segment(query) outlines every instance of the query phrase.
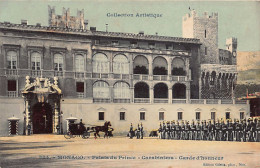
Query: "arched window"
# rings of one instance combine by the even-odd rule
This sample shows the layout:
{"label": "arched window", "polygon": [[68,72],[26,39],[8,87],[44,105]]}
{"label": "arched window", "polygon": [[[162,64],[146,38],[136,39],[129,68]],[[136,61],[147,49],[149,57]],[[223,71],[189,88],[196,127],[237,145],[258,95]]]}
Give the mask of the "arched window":
{"label": "arched window", "polygon": [[166,84],[162,83],[159,83],[155,85],[154,88],[154,98],[168,98],[168,88]]}
{"label": "arched window", "polygon": [[93,72],[96,73],[109,73],[109,62],[107,56],[101,53],[98,53],[94,55],[93,58]]}
{"label": "arched window", "polygon": [[109,87],[107,83],[103,81],[98,81],[94,83],[93,88],[93,97],[96,98],[110,98],[110,94]]}
{"label": "arched window", "polygon": [[166,59],[162,57],[156,57],[153,62],[153,74],[156,75],[167,75],[167,69],[168,67]]}
{"label": "arched window", "polygon": [[183,84],[178,83],[174,85],[173,84],[172,91],[172,98],[181,99],[185,99],[186,97],[186,86]]}
{"label": "arched window", "polygon": [[148,66],[149,68],[149,64],[147,58],[143,56],[137,56],[136,58],[135,56],[134,63],[134,74],[147,74],[149,73]]}
{"label": "arched window", "polygon": [[79,54],[78,53],[75,57],[75,71],[78,72],[83,72],[85,70],[85,66],[83,65],[85,65],[84,56]]}
{"label": "arched window", "polygon": [[134,89],[134,97],[137,98],[149,98],[149,86],[144,82],[139,82],[135,84]]}
{"label": "arched window", "polygon": [[129,74],[129,63],[127,57],[124,55],[118,54],[120,55],[116,55],[113,60],[113,73],[118,74]]}
{"label": "arched window", "polygon": [[63,63],[64,65],[63,60],[63,56],[60,54],[55,54],[54,57],[54,70],[59,71],[63,71]]}
{"label": "arched window", "polygon": [[17,52],[13,51],[8,51],[7,54],[7,68],[10,69],[16,69],[17,67]]}
{"label": "arched window", "polygon": [[179,58],[175,58],[174,60],[173,58],[172,65],[172,75],[181,76],[185,76],[186,74],[185,67],[185,63],[183,59]]}
{"label": "arched window", "polygon": [[32,52],[31,57],[31,64],[32,70],[40,70],[41,68],[41,54],[37,52]]}
{"label": "arched window", "polygon": [[130,99],[130,88],[128,84],[124,82],[117,82],[114,86],[114,98],[119,99]]}

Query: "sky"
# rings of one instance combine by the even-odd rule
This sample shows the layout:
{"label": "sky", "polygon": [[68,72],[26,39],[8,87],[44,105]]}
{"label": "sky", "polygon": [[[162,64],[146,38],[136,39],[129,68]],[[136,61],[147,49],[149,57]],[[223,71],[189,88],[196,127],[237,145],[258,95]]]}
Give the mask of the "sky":
{"label": "sky", "polygon": [[[140,1],[136,0],[132,1],[128,0],[98,0],[94,1],[86,0],[76,0],[72,1],[66,0],[62,1],[58,0],[34,0],[26,1],[20,0],[16,1],[12,0],[10,1],[0,0],[0,22],[8,21],[12,23],[20,23],[22,18],[28,20],[28,23],[34,25],[37,23],[47,26],[48,24],[48,5],[55,6],[56,14],[61,14],[63,7],[70,8],[71,15],[76,15],[77,9],[84,9],[85,20],[86,18],[89,22],[89,26],[95,27],[100,31],[106,31],[106,24],[108,24],[108,31],[115,32],[122,32],[137,33],[142,30],[146,34],[150,34],[154,35],[156,32],[160,35],[165,36],[182,37],[182,17],[187,13],[189,13],[189,7],[196,10],[199,15],[206,11],[210,13],[214,12],[218,12],[219,18],[219,24],[218,28],[219,38],[218,37],[219,48],[225,48],[225,39],[231,37],[236,37],[238,40],[238,51],[260,51],[260,20],[258,17],[260,13],[260,2],[254,1],[202,1],[178,1],[164,0],[160,1],[154,0],[153,1],[145,0]],[[158,18],[148,17],[143,18],[133,17],[107,17],[108,13],[129,14],[144,13],[161,14],[163,16]]]}

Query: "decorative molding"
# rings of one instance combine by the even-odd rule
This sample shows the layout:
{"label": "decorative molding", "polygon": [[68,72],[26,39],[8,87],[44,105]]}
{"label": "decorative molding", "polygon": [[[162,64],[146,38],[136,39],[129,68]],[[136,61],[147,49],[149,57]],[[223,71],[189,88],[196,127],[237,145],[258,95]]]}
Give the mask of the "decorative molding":
{"label": "decorative molding", "polygon": [[140,108],[142,109],[139,109],[139,111],[148,111],[144,108]]}
{"label": "decorative molding", "polygon": [[217,111],[217,109],[213,108],[209,111]]}
{"label": "decorative molding", "polygon": [[197,112],[199,112],[203,110],[199,108],[198,108],[194,110]]}
{"label": "decorative molding", "polygon": [[182,108],[178,108],[177,111],[183,112],[184,110]]}
{"label": "decorative molding", "polygon": [[232,109],[229,108],[225,109],[225,111],[232,111],[230,110]]}
{"label": "decorative molding", "polygon": [[106,111],[106,109],[102,107],[101,107],[97,109],[97,111],[104,112]]}
{"label": "decorative molding", "polygon": [[161,108],[157,111],[163,111],[161,112],[167,111],[163,108]]}

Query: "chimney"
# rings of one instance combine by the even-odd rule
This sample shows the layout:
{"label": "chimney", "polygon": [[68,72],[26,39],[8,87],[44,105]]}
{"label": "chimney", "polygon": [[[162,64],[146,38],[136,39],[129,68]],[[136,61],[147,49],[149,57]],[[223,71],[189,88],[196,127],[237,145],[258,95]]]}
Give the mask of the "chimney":
{"label": "chimney", "polygon": [[90,31],[96,31],[96,27],[90,27]]}
{"label": "chimney", "polygon": [[26,20],[21,20],[21,24],[23,25],[27,25],[28,23],[28,21]]}
{"label": "chimney", "polygon": [[144,31],[139,31],[139,35],[144,35]]}
{"label": "chimney", "polygon": [[36,27],[41,27],[41,23],[36,23]]}
{"label": "chimney", "polygon": [[89,20],[84,20],[84,29],[87,29],[88,21]]}

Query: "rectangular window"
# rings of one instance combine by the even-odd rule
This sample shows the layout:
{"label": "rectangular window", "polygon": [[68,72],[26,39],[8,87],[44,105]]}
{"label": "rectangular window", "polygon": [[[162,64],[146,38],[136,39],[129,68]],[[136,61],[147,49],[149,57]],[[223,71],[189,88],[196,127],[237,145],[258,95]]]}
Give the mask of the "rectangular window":
{"label": "rectangular window", "polygon": [[7,87],[8,91],[8,97],[17,97],[17,93],[16,89],[17,91],[16,80],[8,80],[7,86],[8,85]]}
{"label": "rectangular window", "polygon": [[182,120],[183,118],[183,113],[182,112],[178,112],[178,117],[177,115],[178,119],[178,120]]}
{"label": "rectangular window", "polygon": [[207,55],[207,47],[205,47],[205,55]]}
{"label": "rectangular window", "polygon": [[196,112],[196,120],[200,120],[200,112]]}
{"label": "rectangular window", "polygon": [[80,98],[84,98],[84,82],[76,82],[76,87],[77,97]]}
{"label": "rectangular window", "polygon": [[244,119],[244,112],[240,112],[240,120]]}
{"label": "rectangular window", "polygon": [[145,112],[140,112],[140,120],[145,120]]}
{"label": "rectangular window", "polygon": [[8,91],[16,91],[16,80],[8,80]]}
{"label": "rectangular window", "polygon": [[159,112],[159,120],[164,120],[164,112]]}
{"label": "rectangular window", "polygon": [[216,113],[215,112],[211,112],[211,120],[215,120],[216,116]]}
{"label": "rectangular window", "polygon": [[125,120],[125,112],[120,112],[120,120]]}
{"label": "rectangular window", "polygon": [[230,119],[230,112],[226,112],[226,119]]}
{"label": "rectangular window", "polygon": [[99,116],[99,120],[104,120],[104,112],[99,112],[98,116],[99,114],[98,118]]}
{"label": "rectangular window", "polygon": [[205,29],[205,33],[203,34],[205,34],[205,38],[207,38],[207,31]]}

